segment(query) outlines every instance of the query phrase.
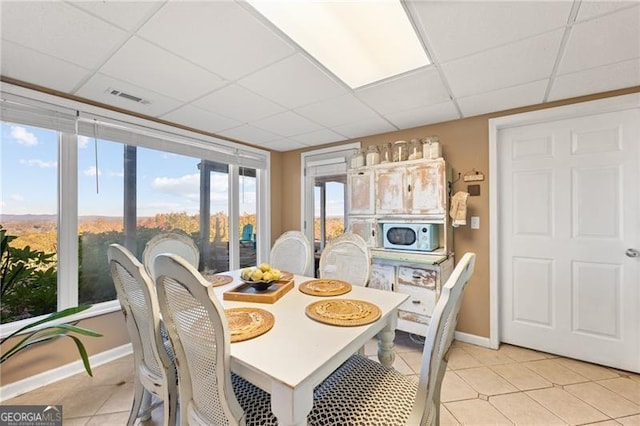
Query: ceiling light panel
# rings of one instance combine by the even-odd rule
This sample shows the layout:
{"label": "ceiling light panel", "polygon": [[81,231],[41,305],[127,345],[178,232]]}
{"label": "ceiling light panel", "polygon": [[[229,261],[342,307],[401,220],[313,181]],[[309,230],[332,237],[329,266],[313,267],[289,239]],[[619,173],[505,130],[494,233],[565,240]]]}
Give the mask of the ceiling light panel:
{"label": "ceiling light panel", "polygon": [[254,8],[285,33],[302,48],[352,88],[355,88],[430,64],[429,60],[401,4],[397,0],[363,1],[280,1],[248,0]]}

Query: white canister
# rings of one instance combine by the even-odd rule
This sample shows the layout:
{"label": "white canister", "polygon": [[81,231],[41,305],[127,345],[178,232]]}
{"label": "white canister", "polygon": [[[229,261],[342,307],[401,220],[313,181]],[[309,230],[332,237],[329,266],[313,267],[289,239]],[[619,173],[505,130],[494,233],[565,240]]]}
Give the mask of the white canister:
{"label": "white canister", "polygon": [[429,158],[433,159],[440,158],[442,157],[442,153],[440,141],[437,139],[433,141],[432,141],[430,145],[430,156]]}

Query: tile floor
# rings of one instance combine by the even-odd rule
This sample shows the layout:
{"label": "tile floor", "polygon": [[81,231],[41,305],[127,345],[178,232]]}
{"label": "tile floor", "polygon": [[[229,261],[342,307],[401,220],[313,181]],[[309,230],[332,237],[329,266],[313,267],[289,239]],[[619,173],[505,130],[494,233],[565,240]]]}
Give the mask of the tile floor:
{"label": "tile floor", "polygon": [[[442,387],[441,425],[581,425],[586,424],[640,426],[640,375],[577,361],[504,344],[497,351],[455,341]],[[89,425],[126,425],[132,396],[132,358],[128,356],[94,369],[94,378],[80,374],[6,401],[2,404],[63,404],[64,426]],[[421,358],[421,346],[412,341],[406,333],[398,332],[396,336],[396,359],[394,367],[402,373],[417,379]],[[377,349],[376,340],[371,340],[365,348],[365,353],[374,359]],[[161,425],[161,409],[155,409],[150,425]]]}

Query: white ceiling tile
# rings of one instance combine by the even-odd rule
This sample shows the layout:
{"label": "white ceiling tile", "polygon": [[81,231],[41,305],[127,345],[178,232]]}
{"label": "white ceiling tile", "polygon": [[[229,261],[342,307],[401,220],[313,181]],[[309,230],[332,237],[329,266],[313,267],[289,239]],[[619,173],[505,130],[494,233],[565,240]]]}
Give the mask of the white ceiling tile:
{"label": "white ceiling tile", "polygon": [[280,152],[298,149],[306,148],[309,146],[300,142],[289,139],[283,139],[279,140],[273,141],[264,144],[264,148],[271,150],[278,151],[282,151]]}
{"label": "white ceiling tile", "polygon": [[[181,104],[178,101],[154,92],[108,76],[97,74],[93,76],[78,90],[74,94],[81,97],[152,117],[156,117],[176,108]],[[149,104],[143,104],[106,93],[107,88],[115,89],[148,100]]]}
{"label": "white ceiling tile", "polygon": [[410,1],[410,7],[416,10],[418,26],[423,34],[426,34],[438,61],[445,62],[491,48],[506,44],[561,27],[566,25],[572,5],[570,1],[444,1]]}
{"label": "white ceiling tile", "polygon": [[[7,41],[2,41],[0,50],[2,53],[2,60],[0,68],[0,74],[6,76],[63,92],[71,92],[81,80],[89,76],[92,73],[88,70],[73,64],[12,43]],[[43,73],[42,70],[48,70]]]}
{"label": "white ceiling tile", "polygon": [[611,1],[612,0],[596,1],[591,0],[589,1],[582,1],[575,21],[582,21],[597,16],[613,12],[617,10],[639,4],[637,1],[617,1],[619,0]]}
{"label": "white ceiling tile", "polygon": [[161,119],[180,124],[204,131],[214,133],[226,129],[236,127],[242,124],[241,122],[195,107],[191,105],[186,105],[160,117]]}
{"label": "white ceiling tile", "polygon": [[515,86],[549,77],[556,59],[564,30],[558,30],[487,51],[448,63],[442,65],[443,69],[453,93],[457,97],[464,97],[507,87]]}
{"label": "white ceiling tile", "polygon": [[250,123],[255,126],[283,136],[291,136],[304,133],[307,133],[321,128],[322,127],[301,116],[290,111],[286,111],[286,112],[274,115],[258,121]]}
{"label": "white ceiling tile", "polygon": [[628,8],[606,16],[574,25],[566,46],[566,51],[559,66],[558,73],[563,74],[640,57],[640,6]]}
{"label": "white ceiling tile", "polygon": [[333,127],[351,122],[364,120],[370,118],[377,117],[376,113],[352,95],[348,94],[310,105],[302,107],[296,109],[297,112],[313,121],[328,127]]}
{"label": "white ceiling tile", "polygon": [[301,54],[295,54],[238,81],[238,83],[288,108],[293,108],[314,103],[321,100],[337,96],[346,92],[346,89],[335,81],[327,73]]}
{"label": "white ceiling tile", "polygon": [[183,2],[169,2],[142,27],[138,34],[194,62],[227,79],[237,79],[294,53],[294,47],[269,28],[254,15],[235,2],[225,1],[211,1]]}
{"label": "white ceiling tile", "polygon": [[564,75],[556,77],[550,92],[549,101],[563,99],[624,88],[636,86],[640,86],[640,58],[578,72]]}
{"label": "white ceiling tile", "polygon": [[137,37],[133,37],[101,67],[100,72],[121,79],[125,79],[133,84],[158,92],[182,101],[189,101],[222,86],[225,82],[215,75]]}
{"label": "white ceiling tile", "polygon": [[308,145],[313,146],[326,143],[342,141],[345,137],[328,129],[321,129],[316,131],[291,137],[292,139],[297,141]]}
{"label": "white ceiling tile", "polygon": [[333,127],[333,130],[338,133],[346,136],[349,138],[353,138],[369,136],[377,134],[395,131],[398,129],[383,119],[378,117],[373,117],[364,120],[351,122],[343,125]]}
{"label": "white ceiling tile", "polygon": [[137,29],[142,23],[164,3],[164,1],[153,1],[149,0],[141,1],[95,1],[79,0],[81,1],[71,0],[69,3],[86,11],[111,23],[129,31]]}
{"label": "white ceiling tile", "polygon": [[357,97],[382,114],[386,114],[413,109],[420,106],[435,104],[446,101],[450,98],[435,67],[428,67],[372,85],[356,90]]}
{"label": "white ceiling tile", "polygon": [[3,1],[1,6],[2,10],[1,17],[2,38],[15,43],[73,63],[86,68],[93,69],[103,62],[115,49],[125,41],[128,36],[126,32],[65,3],[40,1],[36,2],[9,2]]}
{"label": "white ceiling tile", "polygon": [[458,111],[452,101],[448,101],[443,103],[433,105],[423,106],[410,110],[386,114],[385,117],[400,129],[406,129],[453,120],[460,118]]}
{"label": "white ceiling tile", "polygon": [[220,135],[231,138],[254,145],[261,144],[280,139],[282,137],[273,133],[248,125],[244,125],[219,132]]}
{"label": "white ceiling tile", "polygon": [[194,102],[196,106],[242,122],[248,122],[255,121],[274,114],[284,111],[284,108],[242,87],[232,84],[216,91]]}
{"label": "white ceiling tile", "polygon": [[520,107],[538,104],[542,102],[546,88],[549,80],[545,80],[533,82],[522,85],[501,89],[486,93],[459,98],[458,103],[464,116],[468,117]]}

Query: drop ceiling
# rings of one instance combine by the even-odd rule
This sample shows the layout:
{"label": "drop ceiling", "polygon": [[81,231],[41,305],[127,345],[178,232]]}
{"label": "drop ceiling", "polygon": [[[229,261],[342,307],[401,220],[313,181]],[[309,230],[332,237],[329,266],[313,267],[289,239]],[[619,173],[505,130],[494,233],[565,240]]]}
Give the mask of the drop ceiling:
{"label": "drop ceiling", "polygon": [[[640,85],[640,3],[636,1],[404,1],[404,6],[433,64],[355,90],[348,87],[244,2],[224,1],[0,1],[1,71],[3,76],[277,151],[298,149],[567,98]],[[144,103],[109,94],[114,90],[143,99]]]}

